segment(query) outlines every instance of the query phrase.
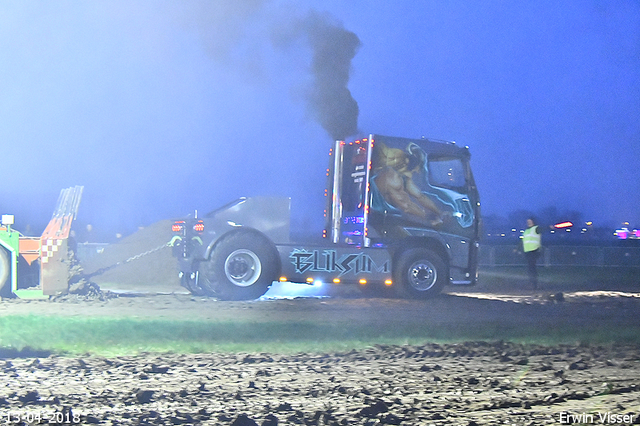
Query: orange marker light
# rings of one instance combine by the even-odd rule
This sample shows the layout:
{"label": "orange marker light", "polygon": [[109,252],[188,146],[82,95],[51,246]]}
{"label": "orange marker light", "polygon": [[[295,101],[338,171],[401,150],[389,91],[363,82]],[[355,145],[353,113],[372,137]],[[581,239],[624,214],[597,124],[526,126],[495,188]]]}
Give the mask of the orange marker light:
{"label": "orange marker light", "polygon": [[283,276],[279,278],[279,281],[282,282],[286,282],[287,280],[287,278]]}
{"label": "orange marker light", "polygon": [[573,225],[573,223],[568,221],[566,222],[559,223],[554,225],[555,228],[559,229],[563,228],[572,227]]}
{"label": "orange marker light", "polygon": [[367,280],[365,279],[360,279],[359,282],[359,284],[364,285],[368,284],[367,283]]}
{"label": "orange marker light", "polygon": [[392,281],[393,280],[388,279],[386,280],[385,280],[384,284],[387,286],[391,286],[393,284]]}
{"label": "orange marker light", "polygon": [[339,278],[334,278],[333,281],[334,284],[339,284],[341,282]]}

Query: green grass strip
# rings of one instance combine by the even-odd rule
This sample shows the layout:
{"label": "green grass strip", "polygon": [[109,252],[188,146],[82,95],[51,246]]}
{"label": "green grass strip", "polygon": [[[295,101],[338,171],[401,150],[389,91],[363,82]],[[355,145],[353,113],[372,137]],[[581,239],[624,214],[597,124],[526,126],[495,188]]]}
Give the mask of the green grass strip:
{"label": "green grass strip", "polygon": [[125,355],[146,352],[200,353],[205,352],[262,352],[283,353],[306,352],[327,352],[361,348],[378,344],[419,344],[429,342],[441,343],[479,340],[494,341],[498,340],[544,344],[577,343],[607,344],[612,343],[640,344],[640,326],[612,329],[605,324],[586,327],[573,324],[560,325],[550,330],[548,326],[528,324],[512,327],[503,323],[484,323],[461,326],[457,324],[388,324],[287,322],[208,322],[95,317],[91,318],[59,317],[29,315],[1,317],[0,322],[0,356],[22,351],[27,352],[39,351],[63,354]]}

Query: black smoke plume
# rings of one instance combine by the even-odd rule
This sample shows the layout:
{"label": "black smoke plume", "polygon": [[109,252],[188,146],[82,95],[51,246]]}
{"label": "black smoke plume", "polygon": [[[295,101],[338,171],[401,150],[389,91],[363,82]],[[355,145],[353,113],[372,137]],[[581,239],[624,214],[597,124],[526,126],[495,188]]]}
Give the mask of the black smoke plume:
{"label": "black smoke plume", "polygon": [[357,133],[359,108],[348,87],[352,61],[360,45],[360,41],[356,34],[345,29],[340,25],[332,21],[329,16],[312,11],[304,23],[307,38],[313,53],[311,67],[314,79],[313,85],[309,94],[309,105],[317,120],[334,140],[341,140]]}
{"label": "black smoke plume", "polygon": [[[278,53],[287,54],[299,67],[278,70],[285,72],[309,73],[312,81],[303,90],[309,113],[328,133],[333,139],[343,139],[357,133],[359,108],[348,88],[352,61],[361,43],[356,34],[344,28],[340,22],[329,14],[311,10],[304,11],[297,7],[276,7],[270,0],[221,0],[215,3],[195,3],[199,6],[191,11],[194,26],[198,29],[209,52],[218,64],[228,66],[233,73],[242,73],[248,70],[256,71],[247,81],[269,84],[269,78],[261,78],[259,70],[260,59],[269,55],[269,48],[262,43],[269,39]],[[291,87],[292,93],[299,93],[298,87]],[[309,50],[311,54],[310,63],[306,63]]]}

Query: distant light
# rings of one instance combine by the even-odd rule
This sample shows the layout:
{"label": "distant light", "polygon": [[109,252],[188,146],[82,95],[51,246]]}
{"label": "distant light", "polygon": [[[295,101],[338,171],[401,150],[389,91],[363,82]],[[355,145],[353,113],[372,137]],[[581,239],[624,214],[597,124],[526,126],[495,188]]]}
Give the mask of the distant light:
{"label": "distant light", "polygon": [[315,280],[311,277],[308,277],[306,280],[307,283],[313,283],[314,281]]}
{"label": "distant light", "polygon": [[564,222],[562,222],[554,225],[554,227],[558,229],[572,227],[573,225],[573,223],[568,221]]}
{"label": "distant light", "polygon": [[359,284],[364,285],[368,284],[367,283],[367,280],[363,278],[359,280]]}
{"label": "distant light", "polygon": [[340,279],[338,278],[334,278],[333,281],[334,284],[338,284],[340,283]]}
{"label": "distant light", "polygon": [[13,225],[14,223],[14,215],[4,214],[3,213],[1,223],[2,221],[2,225]]}
{"label": "distant light", "polygon": [[279,281],[282,282],[286,282],[287,280],[287,278],[283,276],[279,278]]}
{"label": "distant light", "polygon": [[623,228],[615,231],[614,234],[616,236],[620,239],[627,239],[629,236],[629,231],[627,228]]}
{"label": "distant light", "polygon": [[586,222],[587,227],[588,226],[590,226],[594,223],[591,221],[590,221]]}
{"label": "distant light", "polygon": [[387,286],[391,286],[393,284],[392,280],[388,279],[386,280],[385,280],[384,284]]}

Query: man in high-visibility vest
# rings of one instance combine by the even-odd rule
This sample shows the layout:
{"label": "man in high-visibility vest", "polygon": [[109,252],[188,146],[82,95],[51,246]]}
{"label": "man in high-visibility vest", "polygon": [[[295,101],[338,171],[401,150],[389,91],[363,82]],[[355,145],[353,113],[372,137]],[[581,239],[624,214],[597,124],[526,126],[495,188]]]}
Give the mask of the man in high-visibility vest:
{"label": "man in high-visibility vest", "polygon": [[527,218],[527,228],[524,232],[522,238],[523,250],[527,261],[529,280],[535,290],[537,287],[538,274],[537,269],[537,263],[541,250],[541,231],[533,218]]}

